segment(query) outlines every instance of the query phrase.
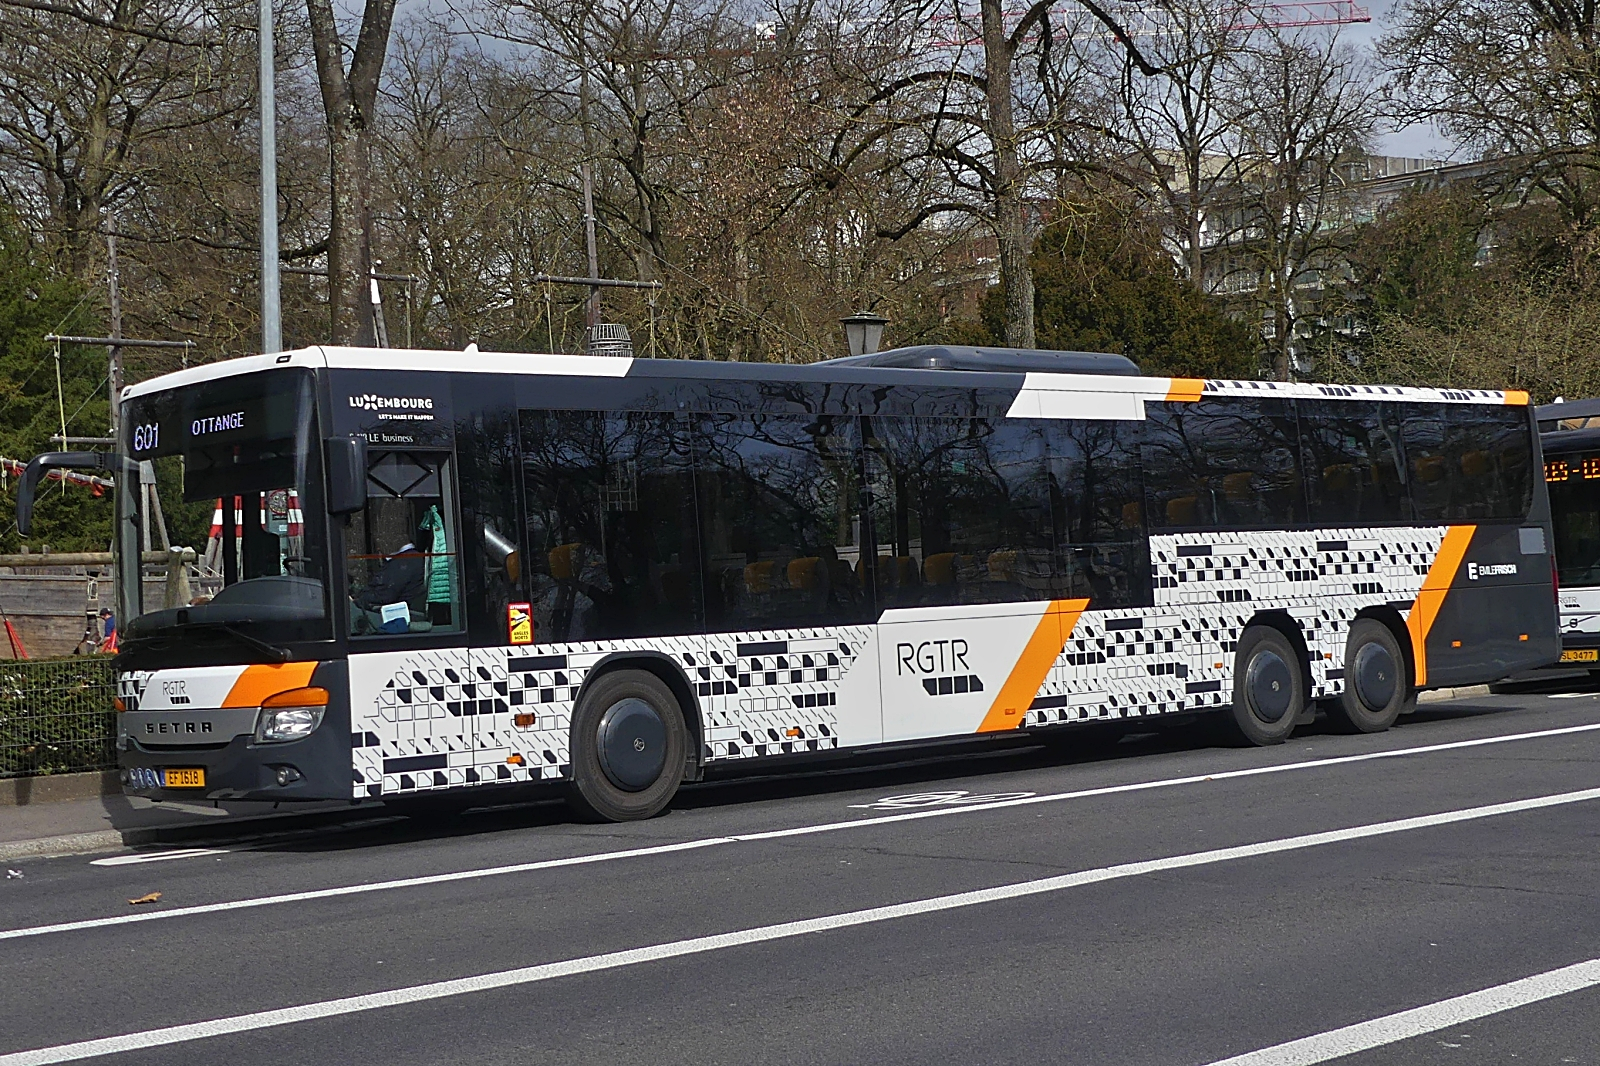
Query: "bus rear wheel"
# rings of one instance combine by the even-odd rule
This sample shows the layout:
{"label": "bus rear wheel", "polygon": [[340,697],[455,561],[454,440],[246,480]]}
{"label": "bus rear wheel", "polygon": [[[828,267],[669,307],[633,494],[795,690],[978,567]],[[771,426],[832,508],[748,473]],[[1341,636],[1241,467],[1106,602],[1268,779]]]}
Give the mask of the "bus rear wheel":
{"label": "bus rear wheel", "polygon": [[1290,735],[1297,719],[1306,706],[1307,692],[1299,655],[1287,637],[1274,627],[1250,626],[1242,633],[1237,646],[1234,671],[1234,696],[1230,723],[1235,734],[1250,744],[1261,746],[1283,743]]}
{"label": "bus rear wheel", "polygon": [[669,687],[652,673],[636,670],[620,670],[597,679],[583,693],[573,717],[571,739],[572,777],[567,800],[581,818],[615,822],[647,819],[659,813],[673,798],[683,778],[688,739],[683,713]]}
{"label": "bus rear wheel", "polygon": [[1347,640],[1343,693],[1328,705],[1330,721],[1343,732],[1372,733],[1388,730],[1414,697],[1404,653],[1393,631],[1373,618],[1360,618],[1352,626]]}

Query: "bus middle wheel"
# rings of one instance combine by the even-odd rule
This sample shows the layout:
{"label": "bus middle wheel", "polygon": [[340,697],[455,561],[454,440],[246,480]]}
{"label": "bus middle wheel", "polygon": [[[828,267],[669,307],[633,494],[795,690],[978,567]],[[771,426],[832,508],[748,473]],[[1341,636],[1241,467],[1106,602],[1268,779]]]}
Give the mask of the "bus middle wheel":
{"label": "bus middle wheel", "polygon": [[572,778],[567,800],[581,818],[614,822],[646,819],[660,812],[673,798],[683,778],[688,739],[682,711],[669,687],[651,672],[636,670],[621,670],[602,676],[586,689],[573,715],[571,738]]}
{"label": "bus middle wheel", "polygon": [[1286,636],[1274,627],[1257,625],[1249,627],[1242,633],[1236,649],[1231,724],[1235,733],[1246,742],[1260,746],[1282,743],[1288,738],[1306,704],[1307,693],[1299,654]]}

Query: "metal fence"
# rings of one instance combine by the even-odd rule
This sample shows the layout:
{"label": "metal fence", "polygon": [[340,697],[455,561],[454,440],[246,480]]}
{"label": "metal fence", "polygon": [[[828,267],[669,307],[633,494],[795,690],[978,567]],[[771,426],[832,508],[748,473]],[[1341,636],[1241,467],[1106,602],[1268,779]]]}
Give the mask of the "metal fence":
{"label": "metal fence", "polygon": [[115,683],[111,656],[86,656],[48,660],[17,660],[0,662],[0,778],[109,769],[115,767]]}

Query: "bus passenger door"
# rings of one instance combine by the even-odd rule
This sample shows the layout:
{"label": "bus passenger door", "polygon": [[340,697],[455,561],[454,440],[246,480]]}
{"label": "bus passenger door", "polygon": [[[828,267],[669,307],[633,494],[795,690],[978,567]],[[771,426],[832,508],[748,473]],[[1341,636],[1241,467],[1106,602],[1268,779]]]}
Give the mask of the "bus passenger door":
{"label": "bus passenger door", "polygon": [[885,742],[1018,728],[1062,646],[1060,589],[1055,578],[1051,479],[1040,427],[1003,419],[892,417],[870,418],[864,465],[872,539],[865,549],[878,616],[879,672]]}

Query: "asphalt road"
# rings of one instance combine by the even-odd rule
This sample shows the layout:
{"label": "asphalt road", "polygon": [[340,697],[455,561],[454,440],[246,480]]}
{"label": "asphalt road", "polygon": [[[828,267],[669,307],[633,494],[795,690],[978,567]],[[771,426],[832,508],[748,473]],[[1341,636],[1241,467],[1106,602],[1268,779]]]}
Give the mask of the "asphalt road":
{"label": "asphalt road", "polygon": [[557,804],[540,803],[437,820],[361,815],[346,825],[266,840],[220,840],[180,858],[158,852],[29,862],[0,885],[0,1066],[105,1052],[121,1063],[499,1064],[1016,1063],[1199,1066],[1255,1052],[1248,1066],[1327,1061],[1344,1048],[1348,1064],[1600,1063],[1600,968],[1562,970],[1600,957],[1600,694],[1497,696],[1426,707],[1385,735],[1347,738],[1312,729],[1275,750],[1215,748],[1190,735],[1128,739],[1105,754],[1018,749],[689,789],[665,817],[620,827],[571,824]]}

